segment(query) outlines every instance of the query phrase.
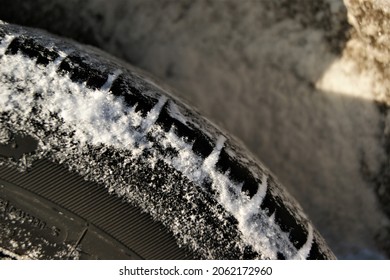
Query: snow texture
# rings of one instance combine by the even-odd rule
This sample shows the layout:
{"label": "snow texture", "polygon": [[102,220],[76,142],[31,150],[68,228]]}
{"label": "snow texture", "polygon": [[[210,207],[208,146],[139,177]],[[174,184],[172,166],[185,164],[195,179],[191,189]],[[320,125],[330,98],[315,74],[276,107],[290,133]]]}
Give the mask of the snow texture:
{"label": "snow texture", "polygon": [[[142,94],[157,101],[145,115],[139,109],[140,104],[128,105],[125,91],[122,96],[116,96],[110,89],[121,74],[128,75],[137,81],[137,77],[127,69],[115,64],[95,65],[97,56],[92,53],[83,58],[88,67],[108,72],[105,83],[98,90],[87,86],[88,81],[75,82],[71,75],[60,71],[68,55],[55,48],[59,45],[66,45],[67,53],[77,54],[80,50],[56,41],[43,46],[58,55],[56,59],[44,66],[21,52],[6,54],[13,40],[26,39],[25,30],[10,26],[12,35],[6,35],[0,44],[0,108],[2,115],[2,121],[9,130],[30,134],[38,140],[40,152],[35,157],[46,156],[57,162],[62,162],[89,179],[105,184],[109,190],[140,206],[158,220],[163,222],[176,236],[182,245],[190,246],[204,258],[243,258],[249,249],[253,257],[276,259],[281,254],[286,258],[307,259],[314,243],[319,246],[319,250],[328,257],[333,257],[298,205],[277,185],[271,175],[263,166],[256,163],[249,157],[242,161],[243,153],[229,137],[198,117],[187,111],[187,107],[168,94],[146,82],[134,86],[144,89]],[[260,207],[269,191],[277,201],[281,200],[286,208],[306,231],[305,242],[298,249],[290,233],[282,230],[283,225],[276,222],[278,207],[272,214]],[[253,197],[240,190],[246,181],[237,181],[232,177],[233,170],[220,171],[217,167],[222,149],[234,157],[251,172],[259,187]],[[215,147],[205,158],[195,152],[193,146],[197,143],[178,135],[180,125],[190,125],[188,129],[203,128]],[[178,121],[167,132],[156,122],[167,104],[169,115]],[[193,200],[208,195],[209,212],[201,209]],[[36,44],[47,43],[45,36],[38,34]],[[105,152],[113,153],[113,157],[103,157]],[[176,196],[174,192],[184,192],[184,197]],[[175,153],[166,155],[170,147]]]}
{"label": "snow texture", "polygon": [[[385,247],[377,239],[390,224],[375,194],[376,182],[388,182],[386,173],[388,157],[385,146],[389,124],[387,114],[378,110],[378,102],[388,104],[388,66],[389,50],[388,1],[325,0],[317,1],[294,1],[288,0],[266,1],[160,1],[90,0],[83,3],[39,0],[41,9],[37,26],[93,44],[150,72],[178,90],[177,94],[199,108],[203,114],[241,139],[250,150],[268,166],[299,201],[339,258],[386,258]],[[62,16],[66,18],[67,28],[63,29],[63,22],[52,11],[58,9],[63,10]],[[27,6],[25,0],[22,5],[15,5],[14,18]],[[381,184],[378,189],[388,189],[388,184]],[[383,240],[390,240],[387,232]]]}

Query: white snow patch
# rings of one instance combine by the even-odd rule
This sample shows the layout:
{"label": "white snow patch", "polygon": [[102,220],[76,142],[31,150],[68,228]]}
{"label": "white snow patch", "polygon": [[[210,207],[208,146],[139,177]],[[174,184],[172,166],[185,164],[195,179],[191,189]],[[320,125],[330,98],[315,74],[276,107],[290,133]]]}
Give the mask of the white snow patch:
{"label": "white snow patch", "polygon": [[180,111],[176,104],[171,100],[170,99],[169,106],[169,110],[170,116],[171,116],[177,120],[184,124],[187,124],[187,120],[186,119]]}
{"label": "white snow patch", "polygon": [[9,45],[16,36],[14,35],[6,35],[2,40],[0,43],[0,57],[5,54],[5,52]]}
{"label": "white snow patch", "polygon": [[119,68],[118,70],[117,70],[113,73],[109,75],[105,83],[100,89],[100,91],[104,92],[108,92],[110,89],[112,85],[115,80],[122,72]]}
{"label": "white snow patch", "polygon": [[306,259],[309,255],[312,245],[314,237],[313,234],[313,229],[311,225],[309,223],[308,228],[308,235],[306,243],[299,249],[297,253],[294,257],[293,259],[298,260]]}
{"label": "white snow patch", "polygon": [[148,112],[147,116],[142,123],[141,128],[141,133],[145,134],[148,133],[151,128],[154,124],[158,117],[162,109],[162,108],[167,101],[169,99],[165,96],[161,96],[159,99],[157,104],[153,107],[151,111]]}

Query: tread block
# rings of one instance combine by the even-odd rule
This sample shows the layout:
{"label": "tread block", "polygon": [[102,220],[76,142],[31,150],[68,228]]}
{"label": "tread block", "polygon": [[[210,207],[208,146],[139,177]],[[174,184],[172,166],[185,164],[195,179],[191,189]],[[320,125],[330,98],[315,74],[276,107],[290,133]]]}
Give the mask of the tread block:
{"label": "tread block", "polygon": [[211,140],[205,135],[201,132],[192,127],[187,125],[172,117],[169,113],[167,104],[165,104],[162,109],[156,122],[166,133],[170,130],[173,125],[178,136],[184,138],[187,142],[192,143],[193,141],[193,151],[198,155],[205,158],[212,153],[213,147]]}
{"label": "tread block", "polygon": [[303,226],[298,223],[290,211],[289,211],[284,207],[280,207],[275,213],[275,219],[276,221],[284,232],[289,232],[289,238],[296,248],[299,249],[305,244],[307,240],[308,234],[307,230]]}
{"label": "tread block", "polygon": [[99,89],[106,83],[108,75],[97,70],[95,70],[91,69],[89,72],[89,78],[86,85],[90,88],[93,89]]}
{"label": "tread block", "polygon": [[308,255],[307,259],[312,260],[323,260],[327,259],[325,255],[324,254],[320,252],[319,247],[316,241],[315,240],[312,244],[311,251],[310,249],[309,256]]}
{"label": "tread block", "polygon": [[135,87],[132,83],[123,77],[123,75],[119,75],[115,80],[112,85],[110,90],[112,94],[116,96],[120,96],[124,97],[126,103],[130,106],[135,106],[135,111],[140,112],[144,118],[150,110],[158,103],[158,99],[144,95],[140,89]]}
{"label": "tread block", "polygon": [[275,199],[272,195],[268,188],[266,194],[263,200],[261,205],[261,209],[266,211],[267,215],[270,216],[274,213],[278,206]]}
{"label": "tread block", "polygon": [[201,133],[194,128],[188,125],[181,122],[170,115],[168,109],[168,104],[165,104],[162,109],[156,123],[162,127],[165,132],[168,132],[173,126],[176,134],[180,137],[185,139],[189,143],[193,143],[193,151],[204,158],[208,156],[212,152],[213,148],[211,144],[211,140]]}
{"label": "tread block", "polygon": [[196,131],[195,131],[187,125],[173,118],[173,125],[175,129],[175,131],[179,137],[187,139],[186,140],[186,141],[191,143],[195,141],[196,141],[197,134]]}
{"label": "tread block", "polygon": [[37,63],[45,66],[52,62],[60,56],[54,51],[48,49],[36,43],[33,39],[29,38],[17,37],[11,42],[6,51],[6,55],[14,55],[19,52],[33,59],[36,59]]}
{"label": "tread block", "polygon": [[162,108],[158,117],[156,121],[156,125],[157,124],[166,132],[168,132],[171,128],[174,122],[175,121],[173,117],[171,117],[168,111],[168,106],[166,102]]}
{"label": "tread block", "polygon": [[77,83],[81,83],[86,82],[86,87],[93,89],[100,89],[105,83],[108,77],[108,74],[97,69],[94,69],[89,65],[83,61],[81,57],[71,54],[62,61],[59,67],[58,71],[64,73],[68,73],[72,81]]}
{"label": "tread block", "polygon": [[128,97],[132,101],[136,100],[136,105],[135,110],[136,112],[140,112],[143,117],[147,117],[146,116],[150,110],[151,111],[153,107],[157,104],[158,100],[153,98],[141,95],[133,95],[135,96],[126,95],[125,99],[127,103],[128,101],[127,102]]}
{"label": "tread block", "polygon": [[225,150],[226,149],[222,149],[217,164],[217,168],[223,173],[229,170],[230,172],[230,177],[238,182],[241,182],[245,180],[250,177],[252,177],[249,170],[244,167],[237,161],[230,156]]}
{"label": "tread block", "polygon": [[21,49],[23,45],[24,40],[22,38],[18,37],[16,38],[14,38],[10,44],[9,44],[7,49],[5,53],[5,54],[9,55],[13,55],[17,54],[20,49],[21,51]]}
{"label": "tread block", "polygon": [[81,59],[80,57],[70,54],[72,55],[67,56],[61,63],[58,69],[58,71],[66,73],[68,73],[72,81],[81,83],[85,81],[87,81],[88,77],[87,72],[85,69],[87,66]]}
{"label": "tread block", "polygon": [[257,192],[259,187],[257,182],[256,179],[251,176],[250,176],[246,178],[244,184],[242,188],[242,192],[246,192],[251,199]]}
{"label": "tread block", "polygon": [[201,132],[196,130],[193,130],[195,134],[195,141],[193,145],[193,151],[197,154],[203,158],[205,158],[210,155],[213,150],[213,145],[211,139],[207,136]]}
{"label": "tread block", "polygon": [[257,193],[258,189],[258,184],[256,180],[248,169],[243,166],[237,161],[230,156],[224,149],[222,149],[216,166],[219,171],[223,173],[229,170],[230,172],[229,177],[237,182],[244,182],[242,189],[242,191],[248,193],[249,197],[253,197]]}
{"label": "tread block", "polygon": [[289,239],[294,245],[298,250],[306,243],[307,239],[308,233],[304,226],[298,223],[294,216],[292,214],[285,206],[279,198],[274,198],[268,188],[265,196],[261,205],[261,209],[266,210],[269,217],[275,212],[275,221],[280,227],[283,231],[289,233]]}

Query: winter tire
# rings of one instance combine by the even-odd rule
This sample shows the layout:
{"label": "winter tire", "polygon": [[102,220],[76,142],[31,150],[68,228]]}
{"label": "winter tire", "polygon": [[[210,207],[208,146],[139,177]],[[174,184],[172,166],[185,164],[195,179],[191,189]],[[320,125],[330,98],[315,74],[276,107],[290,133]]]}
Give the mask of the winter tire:
{"label": "winter tire", "polygon": [[230,136],[212,124],[138,70],[98,50],[39,31],[0,22],[0,253],[3,258],[74,259],[175,259],[190,258],[213,259],[334,259],[333,254],[302,211],[298,203],[289,196],[273,175]]}

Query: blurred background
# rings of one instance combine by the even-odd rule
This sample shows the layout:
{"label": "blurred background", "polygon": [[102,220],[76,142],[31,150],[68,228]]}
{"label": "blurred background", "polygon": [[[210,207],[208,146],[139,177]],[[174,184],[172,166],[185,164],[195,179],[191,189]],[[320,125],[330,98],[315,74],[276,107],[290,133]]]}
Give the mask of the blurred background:
{"label": "blurred background", "polygon": [[390,5],[388,0],[300,0],[196,0],[83,0],[0,0],[0,20],[44,29],[50,32],[98,47],[150,73],[202,114],[237,138],[274,173],[293,196],[297,199],[339,259],[388,259],[390,255],[390,116],[388,112],[390,101],[388,74],[390,26]]}

